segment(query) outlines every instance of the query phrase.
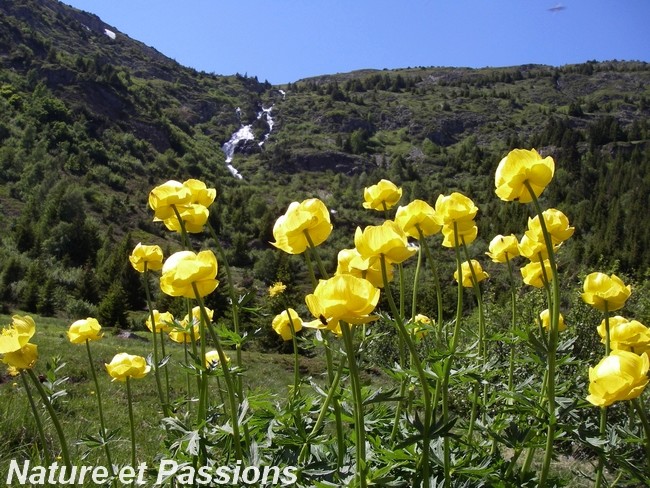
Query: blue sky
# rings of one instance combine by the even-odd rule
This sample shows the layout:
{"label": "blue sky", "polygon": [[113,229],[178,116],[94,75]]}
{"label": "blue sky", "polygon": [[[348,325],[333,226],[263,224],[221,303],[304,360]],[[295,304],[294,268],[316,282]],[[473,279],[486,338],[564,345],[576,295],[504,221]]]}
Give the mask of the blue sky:
{"label": "blue sky", "polygon": [[[422,66],[477,67],[514,65],[536,63],[558,66],[592,60],[635,60],[650,61],[650,1],[642,0],[391,0],[63,0],[66,4],[97,14],[108,24],[185,65],[204,71],[225,75],[239,73],[280,84],[311,76],[371,68],[377,69]],[[557,5],[565,8],[557,11],[548,10]]]}

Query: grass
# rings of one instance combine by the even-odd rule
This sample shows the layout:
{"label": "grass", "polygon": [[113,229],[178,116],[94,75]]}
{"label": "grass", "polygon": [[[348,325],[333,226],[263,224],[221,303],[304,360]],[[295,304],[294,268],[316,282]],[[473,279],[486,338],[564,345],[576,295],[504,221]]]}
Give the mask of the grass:
{"label": "grass", "polygon": [[[72,344],[67,339],[66,331],[71,322],[59,319],[34,316],[37,329],[31,341],[39,346],[39,360],[34,369],[37,375],[45,375],[48,359],[57,356],[65,365],[57,376],[69,378],[62,387],[68,393],[55,401],[55,407],[66,435],[72,460],[85,458],[84,464],[104,463],[103,451],[96,449],[91,452],[77,441],[85,437],[99,434],[99,423],[95,387],[89,371],[86,347]],[[106,328],[102,339],[90,343],[95,368],[99,380],[108,430],[119,429],[118,440],[110,448],[117,464],[129,463],[130,455],[128,410],[125,384],[111,381],[104,367],[116,353],[125,352],[146,357],[152,350],[150,335],[147,331],[136,332],[132,338],[123,338],[115,330]],[[5,479],[10,459],[31,459],[36,465],[39,458],[35,444],[38,434],[21,379],[8,376],[4,369],[0,378],[0,430],[3,434],[0,440],[0,481]],[[163,416],[158,398],[154,376],[150,374],[144,378],[132,381],[133,401],[138,461],[152,465],[160,451],[164,430],[159,427],[159,421]],[[279,399],[283,398],[293,382],[293,358],[289,355],[243,351],[243,359],[247,369],[244,373],[244,388],[251,393],[271,394]],[[169,369],[172,401],[184,397],[186,381],[185,369],[179,365],[184,362],[184,347],[167,341],[165,350],[170,356]],[[319,376],[325,369],[322,359],[301,357],[301,371],[303,375]],[[58,452],[58,437],[44,409],[41,413],[49,444]],[[0,324],[7,325],[12,321],[10,316],[0,314]],[[216,381],[211,381],[211,395],[218,396]],[[32,393],[37,396],[34,386],[30,384]],[[196,383],[191,381],[192,386],[196,395]]]}

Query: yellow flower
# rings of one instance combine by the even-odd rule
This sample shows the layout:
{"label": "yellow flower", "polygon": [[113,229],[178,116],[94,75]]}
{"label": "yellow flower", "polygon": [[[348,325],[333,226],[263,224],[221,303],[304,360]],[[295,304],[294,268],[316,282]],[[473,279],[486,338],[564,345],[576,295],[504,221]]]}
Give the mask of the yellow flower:
{"label": "yellow flower", "polygon": [[129,257],[130,262],[134,269],[141,273],[144,273],[145,269],[154,271],[162,268],[163,260],[163,253],[161,248],[157,245],[143,245],[139,242]]}
{"label": "yellow flower", "polygon": [[1,361],[18,371],[26,369],[31,369],[34,365],[38,357],[37,345],[31,343],[27,343],[19,349],[11,352],[5,352]]}
{"label": "yellow flower", "polygon": [[514,149],[504,158],[500,162],[495,173],[495,192],[500,199],[507,201],[518,201],[522,203],[532,202],[532,198],[526,184],[530,185],[536,197],[540,195],[553,178],[555,166],[553,158],[549,156],[543,159],[535,149],[528,150],[520,149]]}
{"label": "yellow flower", "polygon": [[277,282],[268,288],[270,297],[274,297],[283,293],[286,289],[286,285],[285,285],[281,282]]}
{"label": "yellow flower", "polygon": [[[378,288],[383,288],[383,280],[380,261],[375,259],[371,261],[370,259],[363,259],[356,248],[351,249],[344,249],[339,251],[337,259],[337,269],[335,274],[349,274],[361,278],[365,278],[374,286]],[[393,280],[393,268],[391,263],[387,263],[387,278],[389,282]]]}
{"label": "yellow flower", "polygon": [[188,179],[182,184],[191,191],[190,203],[208,207],[213,203],[216,197],[216,189],[207,187],[205,183],[199,180],[193,179]]}
{"label": "yellow flower", "polygon": [[443,195],[439,195],[435,204],[435,220],[441,225],[450,225],[453,227],[453,222],[462,222],[473,221],[478,211],[478,209],[471,199],[458,192],[454,192],[447,196]]}
{"label": "yellow flower", "polygon": [[537,261],[549,259],[549,254],[548,249],[543,238],[539,239],[535,236],[526,232],[519,243],[518,247],[520,255],[532,261]]}
{"label": "yellow flower", "polygon": [[[550,321],[551,323],[550,313],[548,309],[546,309],[540,313],[539,317],[543,328],[548,331],[550,328]],[[558,332],[562,332],[567,328],[562,314],[560,314],[558,324]]]}
{"label": "yellow flower", "polygon": [[628,284],[627,287],[620,278],[613,274],[610,276],[600,272],[595,272],[588,275],[585,280],[583,287],[584,292],[582,295],[583,300],[588,304],[601,311],[613,311],[621,309],[631,294],[631,288]]}
{"label": "yellow flower", "polygon": [[194,286],[199,296],[203,297],[214,291],[220,282],[216,279],[218,269],[217,260],[212,251],[206,250],[196,254],[190,251],[184,251],[176,252],[166,260],[163,266],[160,281],[161,290],[168,295],[195,298]]}
{"label": "yellow flower", "polygon": [[[173,315],[169,312],[165,312],[161,313],[157,310],[153,310],[153,314],[156,328],[156,333],[163,332],[170,332],[173,328],[174,319]],[[151,320],[151,314],[148,314],[146,319],[145,324],[149,330],[153,332]]]}
{"label": "yellow flower", "polygon": [[[632,352],[639,354],[646,352],[650,353],[650,328],[635,320],[629,320],[620,316],[609,317],[610,335],[610,346],[612,350],[623,350]],[[606,340],[606,325],[604,319],[597,329],[597,330],[604,344]]]}
{"label": "yellow flower", "polygon": [[189,323],[185,328],[173,328],[169,333],[169,337],[172,341],[180,344],[192,342],[192,333],[193,331],[195,341],[200,339],[200,325],[197,323],[192,323],[192,327],[190,331]]}
{"label": "yellow flower", "polygon": [[367,226],[362,232],[361,228],[357,227],[354,238],[355,246],[360,255],[364,259],[369,260],[369,265],[372,266],[382,254],[389,262],[399,264],[415,254],[417,249],[408,245],[407,236],[397,224],[393,221],[385,221],[381,226]]}
{"label": "yellow flower", "polygon": [[368,187],[364,189],[364,199],[363,208],[381,211],[392,208],[401,199],[402,193],[402,189],[397,187],[396,185],[388,180],[383,179],[375,185]]}
{"label": "yellow flower", "polygon": [[419,340],[423,339],[427,335],[431,329],[433,322],[428,316],[422,314],[418,314],[414,317],[413,324],[411,329],[411,333]]}
{"label": "yellow flower", "polygon": [[[555,246],[565,241],[573,235],[575,228],[570,226],[567,216],[559,210],[552,208],[546,210],[542,213],[547,230],[551,237],[553,245]],[[544,241],[543,235],[538,215],[533,218],[529,218],[528,223],[528,230],[525,234],[538,241]]]}
{"label": "yellow flower", "polygon": [[647,352],[641,355],[626,351],[614,350],[610,355],[604,358],[594,367],[589,369],[589,394],[586,399],[595,406],[606,407],[618,401],[629,400],[639,397],[642,393],[649,380],[648,375],[650,363]]}
{"label": "yellow flower", "polygon": [[[442,227],[443,241],[442,245],[445,247],[455,247],[464,241],[466,245],[472,242],[476,239],[478,231],[474,219],[478,211],[478,209],[471,199],[458,192],[455,192],[447,196],[443,195],[439,195],[435,204],[435,219]],[[457,241],[454,235],[454,227],[456,227]]]}
{"label": "yellow flower", "polygon": [[142,378],[150,371],[150,367],[146,362],[145,358],[137,355],[131,355],[127,353],[118,353],[109,364],[105,364],[106,370],[113,380],[124,381],[128,378],[132,378],[137,379]]}
{"label": "yellow flower", "polygon": [[149,203],[154,212],[154,221],[162,221],[169,230],[180,232],[181,226],[173,207],[175,207],[185,225],[185,230],[190,233],[197,233],[202,231],[209,215],[208,207],[212,204],[216,196],[216,189],[207,189],[206,184],[193,178],[182,183],[172,180],[153,189],[149,196]]}
{"label": "yellow flower", "polygon": [[304,327],[327,328],[336,332],[339,326],[338,322],[341,320],[351,324],[358,324],[365,323],[375,320],[376,316],[370,315],[377,305],[380,294],[379,289],[374,287],[369,281],[347,274],[341,274],[326,280],[321,280],[315,289],[313,294],[308,295],[305,299],[308,309],[317,320],[303,324]]}
{"label": "yellow flower", "polygon": [[[545,286],[545,280],[551,281],[553,278],[549,259],[546,259],[542,261],[534,261],[521,268],[520,270],[524,283],[534,287],[541,288]],[[541,267],[543,262],[543,268]]]}
{"label": "yellow flower", "polygon": [[305,251],[309,245],[307,233],[314,246],[318,246],[328,238],[332,230],[329,213],[323,202],[315,197],[299,203],[292,202],[284,215],[278,218],[274,225],[273,232],[275,240],[272,245],[290,254],[299,254]]}
{"label": "yellow flower", "polygon": [[31,316],[24,316],[14,315],[12,318],[12,322],[11,326],[2,330],[0,334],[0,354],[8,353],[17,351],[26,345],[35,332],[35,324]]}
{"label": "yellow flower", "polygon": [[[207,221],[209,216],[209,210],[205,206],[197,204],[190,204],[183,207],[179,210],[180,217],[184,224],[185,231],[189,233],[199,233],[203,231],[203,227]],[[175,215],[162,221],[168,230],[176,232],[182,232],[182,228],[178,219]]]}
{"label": "yellow flower", "polygon": [[424,201],[416,199],[407,205],[398,207],[395,217],[395,222],[407,235],[416,239],[420,238],[419,229],[424,237],[432,235],[440,231],[441,225],[435,219],[435,212],[434,208]]}
{"label": "yellow flower", "polygon": [[[471,269],[470,264],[467,260],[461,264],[461,269],[462,277],[461,279],[463,287],[472,287],[473,285],[472,269],[476,277],[477,284],[490,276],[485,272],[483,270],[480,264],[477,260],[471,259]],[[458,272],[457,269],[454,273],[454,279],[458,282]]]}
{"label": "yellow flower", "polygon": [[457,222],[455,227],[456,231],[456,237],[454,234],[454,225],[452,224],[442,226],[443,241],[442,246],[450,248],[456,247],[456,242],[461,246],[463,242],[466,244],[473,242],[476,238],[478,233],[478,229],[473,220],[468,220],[470,221]]}
{"label": "yellow flower", "polygon": [[154,212],[155,219],[163,221],[176,216],[172,207],[175,206],[178,211],[184,206],[189,205],[192,197],[191,189],[179,182],[174,180],[170,180],[163,184],[156,187],[150,192],[148,200],[150,206]]}
{"label": "yellow flower", "polygon": [[[292,339],[293,335],[292,334],[290,323],[293,325],[294,332],[299,332],[302,328],[302,321],[295,310],[290,308],[286,311],[284,311],[274,317],[272,324],[273,329],[281,336],[284,341],[288,341]],[[286,315],[288,311],[289,316]]]}
{"label": "yellow flower", "polygon": [[86,340],[97,340],[102,337],[101,326],[97,320],[97,319],[89,317],[90,318],[75,321],[69,328],[67,334],[71,343],[76,344],[82,344],[86,342]]}
{"label": "yellow flower", "polygon": [[[205,353],[205,367],[210,370],[216,370],[220,365],[220,360],[218,351],[212,350]],[[230,357],[226,356],[226,363],[230,365]]]}
{"label": "yellow flower", "polygon": [[488,247],[489,251],[485,253],[491,258],[493,262],[500,263],[504,263],[519,255],[518,239],[514,234],[508,235],[510,236],[496,235],[491,241]]}

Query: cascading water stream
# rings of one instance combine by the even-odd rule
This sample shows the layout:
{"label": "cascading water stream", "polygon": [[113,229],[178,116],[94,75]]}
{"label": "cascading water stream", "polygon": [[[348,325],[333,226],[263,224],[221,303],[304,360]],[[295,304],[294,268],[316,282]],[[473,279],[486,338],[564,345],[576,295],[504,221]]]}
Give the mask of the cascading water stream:
{"label": "cascading water stream", "polygon": [[[225,156],[225,161],[227,168],[233,176],[239,179],[244,179],[239,172],[231,163],[232,163],[236,149],[240,142],[249,140],[252,141],[256,139],[252,129],[252,124],[241,124],[240,128],[232,134],[230,140],[223,144],[221,149]],[[273,129],[274,121],[271,114],[273,105],[267,108],[262,107],[261,111],[257,115],[257,121],[264,117],[268,126],[268,131],[263,135],[262,140],[257,143],[261,147],[266,142]],[[242,116],[239,106],[236,110],[238,117]],[[280,91],[284,99],[285,93]]]}

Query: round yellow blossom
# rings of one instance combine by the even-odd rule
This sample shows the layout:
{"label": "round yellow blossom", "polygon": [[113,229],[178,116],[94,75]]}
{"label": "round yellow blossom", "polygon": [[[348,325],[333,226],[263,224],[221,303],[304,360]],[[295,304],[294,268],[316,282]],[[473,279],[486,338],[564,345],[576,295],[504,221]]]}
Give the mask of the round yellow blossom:
{"label": "round yellow blossom", "polygon": [[526,185],[528,182],[536,198],[540,195],[553,178],[555,167],[553,157],[542,158],[536,150],[514,149],[500,161],[495,174],[495,192],[500,199],[507,201],[518,201],[522,203],[528,203],[532,201],[532,197]]}
{"label": "round yellow blossom", "polygon": [[647,353],[640,355],[631,352],[619,350],[614,350],[594,367],[589,369],[589,394],[586,399],[594,405],[600,407],[606,407],[618,401],[634,399],[641,395],[649,380],[648,374],[650,363]]}
{"label": "round yellow blossom", "polygon": [[88,318],[75,321],[69,328],[67,334],[71,343],[76,344],[82,344],[88,341],[100,339],[102,337],[101,326],[95,318],[90,317]]}
{"label": "round yellow blossom", "polygon": [[151,368],[146,362],[145,358],[137,355],[131,355],[127,353],[118,353],[109,364],[105,364],[106,370],[113,379],[113,380],[124,381],[128,378],[133,378],[137,379],[142,378],[149,372]]}
{"label": "round yellow blossom", "polygon": [[218,286],[219,282],[216,278],[218,269],[217,260],[212,251],[208,250],[197,253],[189,251],[176,252],[166,260],[163,266],[160,281],[161,290],[168,295],[190,298],[195,298],[194,286],[199,296],[203,297],[209,294]]}
{"label": "round yellow blossom", "polygon": [[363,207],[367,209],[371,209],[379,211],[390,209],[401,199],[402,193],[402,189],[397,187],[395,184],[388,180],[382,179],[375,185],[373,185],[364,189],[364,200]]}
{"label": "round yellow blossom", "polygon": [[292,202],[284,215],[278,218],[273,227],[273,234],[275,241],[270,244],[290,254],[299,254],[305,251],[309,246],[309,238],[316,247],[329,237],[333,227],[331,223],[329,213],[324,203],[320,199],[313,198],[299,202]]}
{"label": "round yellow blossom", "polygon": [[[471,269],[470,266],[470,262],[466,261],[461,264],[461,271],[462,275],[461,280],[463,287],[473,287],[474,278],[472,274],[472,269],[476,277],[477,284],[478,283],[488,278],[490,276],[485,272],[484,272],[480,264],[477,260],[471,259]],[[459,281],[458,274],[458,269],[454,273],[454,278],[457,282]]]}
{"label": "round yellow blossom", "polygon": [[488,247],[489,251],[485,253],[491,258],[493,262],[500,263],[504,263],[519,255],[518,238],[513,234],[507,236],[499,235],[495,236],[491,241]]}
{"label": "round yellow blossom", "polygon": [[584,292],[582,295],[583,300],[588,304],[601,311],[613,311],[621,309],[631,294],[631,287],[627,285],[617,276],[613,274],[610,276],[600,272],[595,272],[588,275],[585,279],[583,287]]}
{"label": "round yellow blossom", "polygon": [[[293,331],[298,333],[302,328],[302,321],[295,310],[291,308],[282,312],[274,317],[272,324],[273,329],[281,336],[284,341],[290,341],[293,337],[291,326],[293,326]],[[286,316],[288,312],[289,316]]]}

